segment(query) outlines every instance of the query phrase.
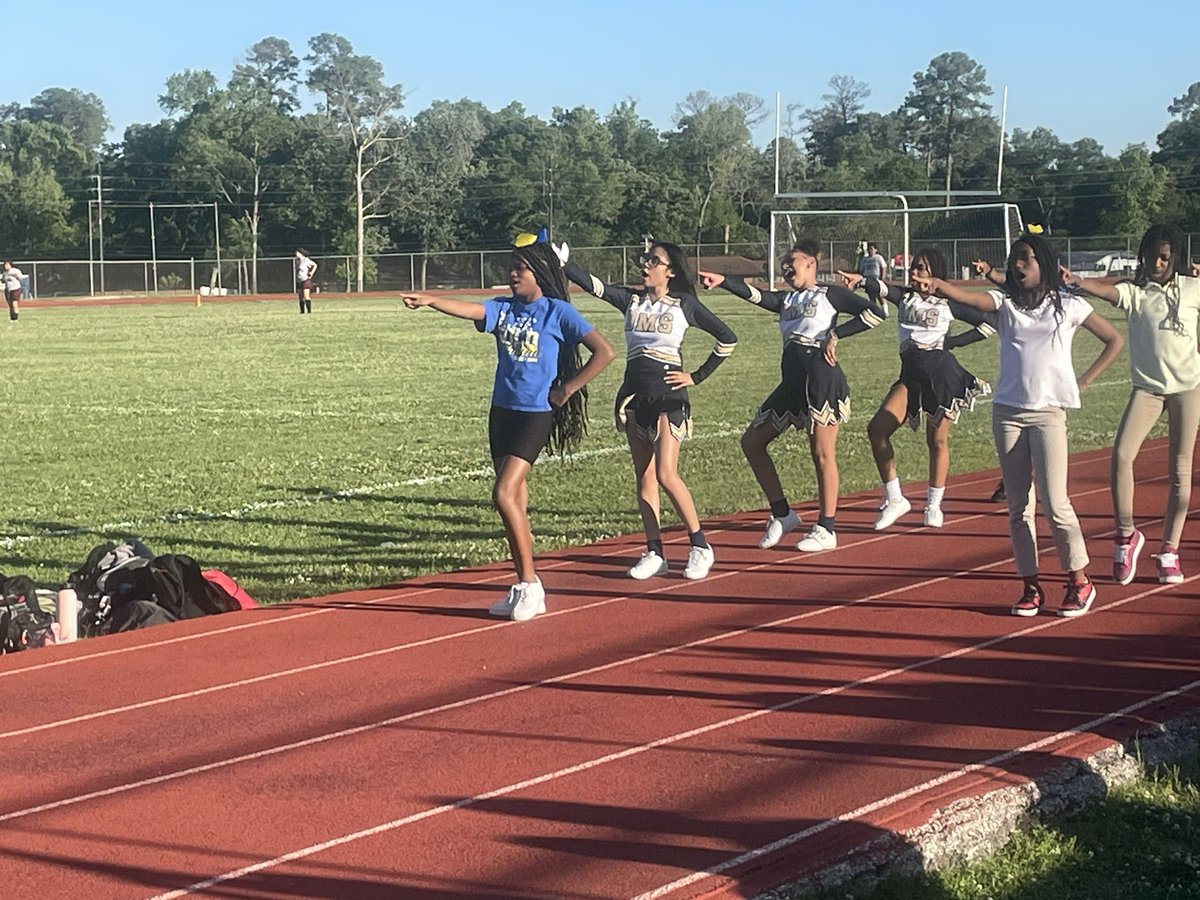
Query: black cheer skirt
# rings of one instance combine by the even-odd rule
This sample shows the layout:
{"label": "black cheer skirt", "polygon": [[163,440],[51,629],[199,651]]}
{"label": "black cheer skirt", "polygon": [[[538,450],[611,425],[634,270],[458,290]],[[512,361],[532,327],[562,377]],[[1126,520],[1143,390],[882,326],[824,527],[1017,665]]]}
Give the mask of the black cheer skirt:
{"label": "black cheer skirt", "polygon": [[636,357],[628,362],[624,380],[617,393],[614,414],[617,430],[626,433],[632,432],[652,443],[657,440],[661,416],[665,415],[672,436],[681,441],[691,436],[692,428],[689,396],[686,388],[673,389],[662,379],[668,371],[682,371],[680,366],[645,357]]}
{"label": "black cheer skirt", "polygon": [[973,410],[976,398],[991,393],[990,385],[965,370],[950,351],[943,349],[924,349],[913,344],[901,351],[901,371],[897,382],[908,389],[906,420],[913,429],[919,428],[923,414],[935,426],[945,419],[955,423],[962,410]]}
{"label": "black cheer skirt", "polygon": [[784,350],[781,362],[781,382],[759,407],[752,423],[753,427],[768,423],[781,433],[791,427],[812,431],[816,425],[835,425],[848,421],[850,414],[850,392],[848,382],[840,365],[831,365],[825,360],[823,347],[789,342]]}

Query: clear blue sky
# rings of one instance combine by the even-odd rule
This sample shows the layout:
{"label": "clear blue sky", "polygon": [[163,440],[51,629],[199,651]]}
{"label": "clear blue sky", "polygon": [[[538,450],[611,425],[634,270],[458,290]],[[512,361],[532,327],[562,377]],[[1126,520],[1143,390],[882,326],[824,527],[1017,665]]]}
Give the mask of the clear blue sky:
{"label": "clear blue sky", "polygon": [[[310,36],[329,30],[383,63],[388,82],[401,84],[408,95],[405,113],[412,115],[439,99],[472,98],[495,110],[515,100],[545,119],[555,107],[591,106],[603,114],[623,98],[634,98],[641,114],[663,129],[670,128],[676,104],[697,89],[719,96],[748,91],[769,101],[816,106],[832,75],[849,75],[871,86],[866,109],[883,112],[895,109],[912,86],[913,75],[939,53],[961,49],[986,68],[997,114],[1002,86],[1009,86],[1008,130],[1046,125],[1067,142],[1093,136],[1113,155],[1132,142],[1150,145],[1169,120],[1166,106],[1200,76],[1199,33],[1190,3],[1166,0],[1141,8],[1105,0],[1047,0],[1001,4],[928,0],[918,3],[689,2],[662,0],[654,3],[445,0],[438,2],[219,0],[190,4],[119,0],[114,4],[63,0],[11,5],[5,9],[6,56],[0,87],[0,103],[26,102],[46,87],[80,88],[104,100],[118,140],[128,124],[160,120],[157,99],[169,74],[186,69],[210,69],[223,82],[251,45],[265,36],[282,36],[302,58]],[[761,146],[773,135],[773,119],[755,135]]]}

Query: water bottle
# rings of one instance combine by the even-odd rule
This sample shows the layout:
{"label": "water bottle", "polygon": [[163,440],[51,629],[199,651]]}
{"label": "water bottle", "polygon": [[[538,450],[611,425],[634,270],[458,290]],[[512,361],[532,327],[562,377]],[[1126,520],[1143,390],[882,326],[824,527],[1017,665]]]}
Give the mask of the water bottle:
{"label": "water bottle", "polygon": [[70,585],[64,585],[58,592],[56,600],[56,617],[59,628],[58,643],[68,643],[76,640],[78,631],[79,604],[76,592]]}

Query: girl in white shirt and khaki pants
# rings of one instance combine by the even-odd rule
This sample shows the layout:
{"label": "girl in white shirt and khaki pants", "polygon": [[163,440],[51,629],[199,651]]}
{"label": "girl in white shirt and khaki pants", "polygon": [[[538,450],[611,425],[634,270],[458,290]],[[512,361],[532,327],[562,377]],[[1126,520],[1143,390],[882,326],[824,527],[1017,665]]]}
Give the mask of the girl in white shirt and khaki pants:
{"label": "girl in white shirt and khaki pants", "polygon": [[[1065,410],[1080,407],[1080,388],[1090,385],[1118,356],[1125,342],[1117,330],[1084,300],[1065,290],[1061,271],[1049,242],[1037,235],[1024,235],[1012,244],[1002,290],[979,292],[956,287],[939,279],[929,279],[927,289],[940,295],[990,313],[1000,341],[1000,372],[994,394],[993,431],[1007,495],[1010,532],[1017,569],[1025,584],[1022,595],[1011,609],[1015,615],[1036,616],[1046,603],[1038,578],[1034,481],[1042,500],[1061,565],[1068,574],[1067,593],[1058,611],[1063,617],[1086,614],[1097,594],[1085,571],[1089,561],[1086,545],[1067,490],[1068,448]],[[1081,326],[1103,342],[1102,352],[1077,380],[1074,374],[1072,350],[1074,334]],[[978,261],[975,268],[987,277],[992,275],[991,265]]]}

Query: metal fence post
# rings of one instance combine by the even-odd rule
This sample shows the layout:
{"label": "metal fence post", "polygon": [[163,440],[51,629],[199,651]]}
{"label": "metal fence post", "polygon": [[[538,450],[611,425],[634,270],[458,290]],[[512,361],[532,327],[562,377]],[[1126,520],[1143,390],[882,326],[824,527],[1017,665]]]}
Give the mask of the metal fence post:
{"label": "metal fence post", "polygon": [[31,285],[31,298],[35,298],[38,296],[37,277],[37,262],[32,262]]}

